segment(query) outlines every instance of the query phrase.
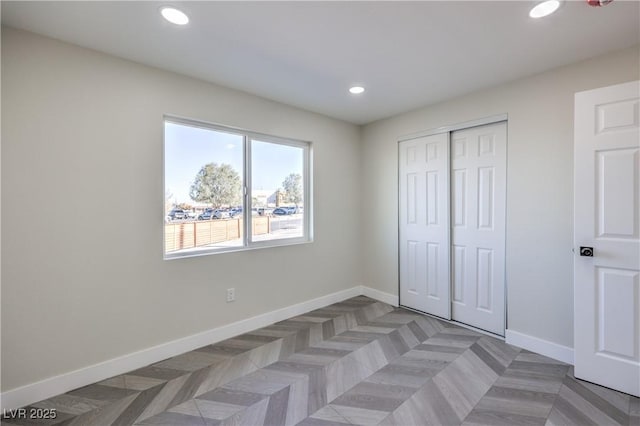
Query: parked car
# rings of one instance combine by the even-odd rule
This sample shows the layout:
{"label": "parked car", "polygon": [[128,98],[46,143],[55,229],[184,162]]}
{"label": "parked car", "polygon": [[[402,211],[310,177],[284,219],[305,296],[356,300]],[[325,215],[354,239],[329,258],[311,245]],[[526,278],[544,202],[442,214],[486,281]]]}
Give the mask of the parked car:
{"label": "parked car", "polygon": [[230,212],[226,210],[220,209],[207,209],[196,218],[199,220],[224,219],[230,218]]}
{"label": "parked car", "polygon": [[169,212],[168,216],[170,220],[174,220],[185,219],[188,217],[187,213],[182,209],[173,209]]}
{"label": "parked car", "polygon": [[229,211],[220,209],[216,209],[218,210],[214,210],[212,214],[214,219],[226,219],[231,217]]}
{"label": "parked car", "polygon": [[233,218],[237,216],[241,216],[243,211],[243,208],[241,207],[237,207],[230,209],[229,212],[230,217]]}
{"label": "parked car", "polygon": [[273,209],[270,208],[260,207],[258,208],[257,209],[257,213],[262,216],[267,216],[273,214]]}
{"label": "parked car", "polygon": [[199,220],[211,220],[213,217],[213,210],[209,209],[207,209],[196,218]]}
{"label": "parked car", "polygon": [[280,207],[279,207],[273,211],[273,214],[278,215],[291,215],[297,213],[297,208],[294,206],[282,206]]}

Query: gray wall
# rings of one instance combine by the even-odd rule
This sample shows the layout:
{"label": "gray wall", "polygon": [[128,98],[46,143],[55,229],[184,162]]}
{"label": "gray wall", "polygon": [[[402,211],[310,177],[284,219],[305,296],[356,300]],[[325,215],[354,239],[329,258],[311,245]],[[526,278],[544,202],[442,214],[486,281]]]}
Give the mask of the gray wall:
{"label": "gray wall", "polygon": [[[19,31],[3,28],[2,39],[2,321],[2,391],[7,390],[226,324],[361,284],[359,192],[359,127],[246,94]],[[164,112],[314,143],[315,242],[310,244],[167,261],[163,261],[162,248],[162,137]],[[236,302],[225,304],[225,288],[236,287]]]}
{"label": "gray wall", "polygon": [[632,80],[639,79],[638,46],[629,49],[568,66],[370,124],[363,128],[361,160],[363,200],[367,213],[363,218],[363,280],[365,285],[393,294],[398,293],[397,172],[397,141],[400,136],[504,113],[509,115],[508,128],[507,249],[506,268],[509,329],[573,348],[573,256],[571,251],[573,234],[573,105],[575,92]]}

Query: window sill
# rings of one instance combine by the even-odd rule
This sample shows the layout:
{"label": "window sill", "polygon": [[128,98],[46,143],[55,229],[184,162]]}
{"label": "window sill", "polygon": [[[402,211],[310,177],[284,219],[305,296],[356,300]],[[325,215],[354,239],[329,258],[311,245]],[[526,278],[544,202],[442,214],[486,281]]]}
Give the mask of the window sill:
{"label": "window sill", "polygon": [[220,247],[216,248],[206,247],[196,248],[184,250],[180,252],[166,253],[164,255],[164,260],[173,260],[228,253],[232,253],[270,248],[309,244],[314,242],[312,238],[293,238],[287,239],[252,242],[250,246],[227,247]]}

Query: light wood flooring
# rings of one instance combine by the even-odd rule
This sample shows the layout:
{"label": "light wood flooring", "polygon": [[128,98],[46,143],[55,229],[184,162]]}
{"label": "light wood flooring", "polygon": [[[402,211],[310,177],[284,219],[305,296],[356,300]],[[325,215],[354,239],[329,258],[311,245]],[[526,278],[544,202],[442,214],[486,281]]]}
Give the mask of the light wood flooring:
{"label": "light wood flooring", "polygon": [[39,402],[29,407],[56,408],[58,415],[55,420],[3,419],[2,425],[49,424],[74,425],[324,425],[640,425],[640,399],[575,379],[571,366],[509,345],[498,339],[360,296],[218,343],[195,350],[122,375]]}

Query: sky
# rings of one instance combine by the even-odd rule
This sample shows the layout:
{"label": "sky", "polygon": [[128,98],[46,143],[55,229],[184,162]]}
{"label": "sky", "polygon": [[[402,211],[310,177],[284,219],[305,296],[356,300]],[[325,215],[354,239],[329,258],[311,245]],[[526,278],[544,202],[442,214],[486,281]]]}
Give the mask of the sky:
{"label": "sky", "polygon": [[[210,129],[204,129],[165,121],[165,194],[172,194],[170,201],[177,203],[194,203],[189,196],[190,187],[202,166],[209,163],[230,164],[242,178],[243,172],[243,136]],[[291,173],[303,173],[303,150],[300,148],[252,140],[252,168],[253,190],[275,190],[282,187],[282,182]]]}

